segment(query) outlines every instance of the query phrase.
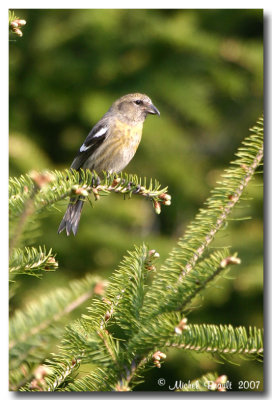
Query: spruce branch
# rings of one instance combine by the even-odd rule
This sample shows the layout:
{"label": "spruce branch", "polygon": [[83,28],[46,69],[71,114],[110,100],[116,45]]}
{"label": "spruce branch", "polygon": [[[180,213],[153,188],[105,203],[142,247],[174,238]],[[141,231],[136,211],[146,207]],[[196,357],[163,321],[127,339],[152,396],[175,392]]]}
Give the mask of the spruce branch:
{"label": "spruce branch", "polygon": [[[34,197],[38,190],[38,187],[29,182],[28,178],[21,177],[21,179],[11,178],[9,190],[10,194],[9,207],[9,213],[11,230],[11,237],[9,249],[9,255],[12,255],[14,249],[17,245],[29,219],[35,211],[34,206]],[[12,221],[14,226],[11,225]],[[24,184],[28,183],[29,185]]]}
{"label": "spruce branch", "polygon": [[126,359],[131,357],[125,352],[120,350],[119,339],[114,339],[108,330],[117,325],[122,328],[124,337],[129,334],[131,334],[137,330],[137,317],[141,308],[144,294],[145,282],[146,277],[158,256],[155,251],[148,251],[147,247],[144,245],[139,248],[137,246],[133,252],[128,252],[128,256],[124,257],[118,270],[109,281],[104,293],[102,299],[94,298],[88,308],[89,313],[73,323],[66,327],[66,331],[59,347],[59,354],[53,360],[49,360],[46,365],[53,366],[55,373],[55,379],[48,381],[49,388],[59,388],[59,383],[63,383],[64,372],[63,367],[69,353],[69,361],[65,368],[65,380],[69,375],[68,370],[72,373],[73,369],[68,369],[73,360],[77,360],[77,365],[84,363],[88,363],[97,364],[107,369],[111,368],[115,371],[116,379],[114,384],[114,388],[121,387],[118,383],[120,381],[125,381],[129,371],[126,366],[127,362]]}
{"label": "spruce branch", "polygon": [[[57,356],[53,355],[54,357],[55,364],[50,365],[49,361],[47,365],[43,365],[39,367],[43,369],[44,373],[37,377],[37,376],[29,383],[19,389],[20,392],[47,391],[58,391],[61,386],[65,381],[69,381],[70,375],[75,374],[79,366],[81,360],[69,359],[61,359],[61,363]],[[58,366],[56,369],[56,363]]]}
{"label": "spruce branch", "polygon": [[241,146],[236,153],[237,158],[222,176],[222,180],[218,184],[215,189],[211,191],[211,195],[205,203],[206,207],[200,210],[195,219],[189,226],[183,237],[179,239],[178,244],[171,252],[170,255],[154,278],[151,288],[147,294],[142,312],[147,318],[154,303],[167,303],[169,295],[169,288],[173,288],[173,292],[180,286],[191,272],[210,245],[218,231],[223,228],[235,206],[237,205],[245,189],[253,177],[256,170],[261,164],[263,156],[263,119],[259,118],[256,126],[250,130],[254,133],[244,140]]}
{"label": "spruce branch", "polygon": [[119,388],[123,387],[128,388],[131,390],[136,386],[144,381],[143,377],[146,372],[154,367],[161,368],[161,364],[166,358],[166,354],[159,350],[149,352],[147,355],[140,358],[136,356],[132,361],[130,366],[127,370],[126,378],[117,383]]}
{"label": "spruce branch", "polygon": [[221,275],[227,273],[231,265],[240,264],[241,260],[237,256],[237,252],[230,256],[229,249],[225,249],[213,252],[209,256],[198,263],[182,280],[182,285],[179,281],[174,285],[168,285],[165,291],[167,295],[165,301],[159,303],[153,315],[151,309],[147,316],[142,310],[141,317],[148,325],[148,320],[153,316],[159,314],[172,311],[177,311],[186,312],[192,301],[201,291],[207,288],[208,284]]}
{"label": "spruce branch", "polygon": [[67,170],[61,173],[56,170],[53,174],[54,184],[49,186],[47,193],[41,193],[37,196],[37,200],[36,204],[37,208],[42,208],[50,205],[69,196],[82,195],[86,200],[88,196],[93,196],[94,200],[99,200],[101,196],[109,195],[111,192],[120,194],[130,198],[134,195],[139,195],[151,200],[155,209],[156,213],[160,213],[160,204],[171,205],[171,196],[167,193],[167,188],[161,189],[159,183],[155,180],[153,185],[152,178],[148,183],[146,178],[140,178],[136,175],[120,174],[109,174],[104,171],[102,179],[93,171],[87,170],[80,170],[80,172],[73,170]]}
{"label": "spruce branch", "polygon": [[92,372],[88,374],[82,378],[79,378],[70,383],[62,389],[61,387],[58,391],[73,392],[85,392],[89,391],[94,392],[104,392],[115,391],[116,389],[113,383],[116,381],[117,377],[116,371],[114,369],[110,368],[107,369],[97,368],[97,370]]}
{"label": "spruce branch", "polygon": [[31,339],[31,343],[33,344],[33,337],[39,334],[51,325],[53,321],[57,321],[67,314],[71,312],[93,295],[96,284],[99,282],[99,278],[87,275],[84,279],[72,281],[69,285],[69,287],[55,290],[48,294],[43,296],[37,301],[30,303],[24,311],[20,310],[17,310],[11,320],[10,327],[10,339],[9,348],[11,349],[20,343],[25,343],[27,339]]}
{"label": "spruce branch", "polygon": [[39,191],[44,190],[48,183],[52,181],[53,177],[49,172],[38,173],[32,170],[29,175],[23,176],[22,174],[20,178],[9,178],[9,215],[10,237],[11,235],[9,253],[11,256],[14,249],[20,241],[22,236],[25,231],[30,231],[30,222],[33,222],[35,211],[35,198]]}
{"label": "spruce branch", "polygon": [[241,326],[235,328],[230,325],[204,325],[188,325],[186,330],[172,338],[169,342],[166,342],[166,346],[174,347],[186,350],[190,350],[198,352],[206,352],[214,354],[233,355],[233,354],[258,356],[263,354],[263,331],[255,327],[250,327],[247,329]]}
{"label": "spruce branch", "polygon": [[[46,360],[44,367],[49,371],[43,379],[41,387],[33,388],[30,384],[21,389],[24,391],[33,391],[33,389],[48,391],[73,391],[80,387],[82,391],[86,391],[113,390],[110,379],[116,382],[120,367],[118,366],[119,352],[118,341],[116,341],[104,330],[97,331],[93,330],[88,332],[86,322],[81,319],[73,323],[66,327],[66,331],[59,348],[60,350],[59,354],[54,354],[50,360]],[[75,374],[81,363],[93,363],[104,367],[98,369],[82,378],[76,379]],[[103,379],[99,380],[102,374]]]}
{"label": "spruce branch", "polygon": [[115,341],[109,333],[104,330],[98,330],[92,329],[86,321],[80,318],[66,327],[64,336],[59,347],[59,354],[66,358],[68,353],[70,358],[77,359],[81,359],[82,363],[92,363],[106,366],[116,364],[117,356],[119,352],[119,345],[118,341]]}
{"label": "spruce branch", "polygon": [[148,353],[153,352],[159,349],[162,350],[167,342],[173,335],[175,333],[175,329],[179,324],[182,318],[182,314],[178,312],[169,312],[155,317],[150,319],[148,324],[143,323],[140,328],[138,332],[130,339],[127,345],[127,352],[129,353],[136,354],[135,348],[137,351],[137,358],[141,359]]}
{"label": "spruce branch", "polygon": [[33,196],[33,192],[35,189],[35,184],[31,178],[29,173],[26,175],[22,175],[18,178],[14,177],[9,178],[9,200],[10,218],[18,218],[23,212],[25,208],[25,204],[28,199]]}
{"label": "spruce branch", "polygon": [[[29,364],[34,366],[43,360],[48,350],[55,338],[59,336],[63,330],[57,322],[80,306],[97,292],[96,288],[100,285],[100,279],[87,275],[84,279],[72,281],[67,288],[59,289],[41,297],[38,301],[34,301],[27,306],[25,310],[17,310],[11,319],[10,324],[10,341],[9,345],[10,353],[10,368],[11,372],[20,369],[27,358]],[[13,388],[17,383],[13,380],[12,384]]]}
{"label": "spruce branch", "polygon": [[[200,291],[207,288],[208,284],[213,280],[221,273],[226,271],[226,267],[230,265],[236,265],[241,263],[241,260],[237,257],[237,253],[234,253],[234,255],[229,256],[229,251],[226,249],[222,251],[217,251],[213,253],[207,258],[200,262],[196,267],[192,274],[188,274],[183,282],[183,285],[178,285],[178,298],[181,299],[181,303],[177,302],[174,310],[179,311],[185,311],[187,307]],[[167,305],[168,311],[169,309],[169,305]],[[173,297],[177,297],[176,295]]]}
{"label": "spruce branch", "polygon": [[151,200],[156,212],[160,213],[161,204],[166,205],[171,205],[171,197],[167,192],[167,188],[161,189],[161,186],[156,179],[153,184],[152,178],[148,183],[147,178],[141,178],[136,175],[103,173],[101,179],[94,171],[86,170],[66,170],[62,172],[58,171],[44,171],[40,173],[33,171],[29,174],[18,178],[10,178],[10,218],[17,218],[22,214],[25,208],[26,199],[35,197],[35,211],[40,212],[45,208],[53,205],[57,202],[71,196],[80,195],[86,198],[93,196],[93,200],[99,200],[100,196],[107,195],[111,193],[117,193],[130,198],[134,195],[138,195]]}
{"label": "spruce branch", "polygon": [[[237,166],[236,168],[231,167],[222,175],[223,181],[218,182],[220,186],[211,191],[212,195],[206,202],[207,207],[211,212],[208,211],[208,220],[216,209],[218,215],[213,224],[212,228],[205,237],[204,242],[196,249],[195,253],[182,270],[182,276],[189,272],[194,266],[205,250],[212,241],[217,232],[221,229],[235,205],[237,204],[263,158],[263,120],[261,117],[256,124],[260,125],[250,129],[254,134],[245,139],[242,143],[245,147],[240,147],[236,153],[237,159],[230,163]],[[201,220],[202,215],[207,213],[203,210],[200,210],[200,214],[197,215],[196,219]],[[218,200],[220,199],[222,203],[218,210]],[[182,240],[178,243],[182,249]],[[189,235],[185,234],[185,240]]]}
{"label": "spruce branch", "polygon": [[35,368],[35,364],[30,362],[25,361],[20,364],[19,368],[16,368],[9,371],[9,390],[12,391],[16,391],[21,387],[25,385],[30,380],[32,375]]}
{"label": "spruce branch", "polygon": [[263,334],[262,330],[255,327],[247,329],[244,327],[239,327],[235,328],[230,325],[187,325],[187,319],[182,317],[180,313],[170,312],[172,313],[163,314],[151,320],[149,326],[143,326],[137,336],[133,337],[128,346],[128,351],[137,348],[138,354],[144,354],[155,349],[162,349],[165,347],[174,347],[192,351],[202,352],[206,352],[219,355],[229,355],[240,354],[258,356],[263,353]]}
{"label": "spruce branch", "polygon": [[118,391],[122,391],[122,388],[128,389],[132,389],[135,385],[139,384],[140,382],[141,375],[146,368],[147,363],[150,359],[151,358],[147,356],[137,361],[133,359],[130,365],[130,368],[127,369],[126,377],[119,381],[116,386],[118,389]]}
{"label": "spruce branch", "polygon": [[142,306],[146,288],[146,281],[147,277],[152,270],[151,263],[154,268],[154,264],[157,257],[153,257],[158,253],[151,251],[149,252],[146,246],[142,245],[141,247],[135,247],[134,252],[128,252],[128,256],[125,256],[120,265],[119,269],[115,272],[110,280],[110,283],[105,293],[104,301],[107,301],[110,306],[109,311],[109,317],[113,317],[115,323],[120,326],[121,329],[131,335],[131,332],[137,331],[138,327],[140,311]]}
{"label": "spruce branch", "polygon": [[102,300],[98,299],[93,299],[88,309],[88,314],[82,316],[93,328],[100,329],[106,329],[108,326],[116,324],[122,329],[124,334],[130,334],[137,331],[138,327],[138,319],[143,302],[146,290],[146,281],[149,274],[153,272],[159,255],[155,250],[148,251],[147,245],[143,245],[139,247],[135,246],[134,251],[128,253],[121,262],[119,267],[110,279],[104,293]]}
{"label": "spruce branch", "polygon": [[167,192],[167,188],[162,188],[157,180],[148,182],[146,178],[141,178],[136,175],[103,173],[101,179],[94,171],[86,170],[81,170],[80,172],[73,170],[66,170],[62,172],[58,171],[51,172],[49,171],[38,172],[32,171],[24,176],[17,178],[10,178],[9,183],[9,203],[10,231],[11,235],[10,246],[10,256],[17,246],[23,234],[29,226],[28,222],[37,217],[37,213],[41,212],[48,208],[53,207],[57,202],[72,196],[83,196],[86,200],[92,198],[97,201],[101,196],[105,196],[111,193],[117,193],[129,198],[135,195],[151,200],[156,213],[161,213],[161,205],[171,205],[171,197]]}
{"label": "spruce branch", "polygon": [[25,247],[24,250],[15,248],[10,259],[10,265],[9,269],[10,279],[13,280],[15,276],[21,274],[34,276],[39,277],[41,276],[41,271],[54,271],[58,268],[58,264],[55,258],[55,255],[52,254],[52,248],[47,253],[46,249],[40,246],[38,249],[31,247]]}

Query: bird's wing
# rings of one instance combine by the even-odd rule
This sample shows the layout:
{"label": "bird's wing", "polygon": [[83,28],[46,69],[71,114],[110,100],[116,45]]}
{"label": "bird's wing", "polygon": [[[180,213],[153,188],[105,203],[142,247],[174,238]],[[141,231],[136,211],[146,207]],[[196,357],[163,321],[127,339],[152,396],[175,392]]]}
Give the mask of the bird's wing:
{"label": "bird's wing", "polygon": [[106,121],[102,119],[102,120],[97,123],[90,132],[83,143],[78,152],[77,155],[73,161],[70,168],[78,170],[82,167],[85,162],[93,153],[105,140],[109,132],[109,126]]}

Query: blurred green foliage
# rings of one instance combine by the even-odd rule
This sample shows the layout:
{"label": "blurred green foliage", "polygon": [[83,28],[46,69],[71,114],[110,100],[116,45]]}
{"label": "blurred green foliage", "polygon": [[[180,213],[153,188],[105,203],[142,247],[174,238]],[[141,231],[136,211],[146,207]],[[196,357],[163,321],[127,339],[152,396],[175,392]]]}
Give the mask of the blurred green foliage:
{"label": "blurred green foliage", "polygon": [[[116,267],[126,250],[144,242],[159,251],[163,260],[204,201],[243,138],[262,112],[263,104],[263,10],[77,10],[23,9],[14,12],[27,21],[22,38],[10,41],[9,49],[10,73],[10,175],[18,175],[33,169],[66,169],[91,128],[117,98],[131,92],[143,92],[150,96],[162,114],[160,118],[148,117],[144,129],[143,139],[135,157],[125,171],[158,179],[163,186],[168,185],[172,200],[171,207],[164,208],[160,216],[156,216],[149,202],[134,198],[127,202],[114,195],[100,200],[93,208],[86,206],[81,219],[78,235],[74,237],[58,236],[57,229],[66,205],[60,205],[58,210],[45,215],[41,220],[39,237],[35,239],[33,245],[44,244],[58,254],[60,270],[38,282],[32,278],[24,278],[12,304],[13,310],[51,288],[65,285],[71,278],[84,276],[87,271],[107,277]],[[191,323],[226,323],[262,326],[262,198],[261,175],[248,188],[248,197],[253,197],[253,201],[244,204],[249,208],[237,209],[236,216],[252,216],[251,220],[230,222],[225,231],[220,234],[213,246],[231,245],[243,262],[232,274],[233,280],[220,280],[220,287],[211,287],[189,317]],[[161,370],[153,370],[145,383],[141,385],[142,390],[163,390],[156,382],[162,376],[170,383],[181,379],[185,382],[211,370],[227,374],[236,388],[239,380],[262,380],[262,367],[260,363],[238,360],[237,364],[219,364],[203,355],[196,355],[194,360],[183,351],[172,351]]]}

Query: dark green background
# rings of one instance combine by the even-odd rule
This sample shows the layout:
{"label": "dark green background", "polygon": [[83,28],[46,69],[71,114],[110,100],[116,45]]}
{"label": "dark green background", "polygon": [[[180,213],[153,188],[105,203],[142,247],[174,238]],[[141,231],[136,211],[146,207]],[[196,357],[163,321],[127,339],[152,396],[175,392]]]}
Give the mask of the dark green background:
{"label": "dark green background", "polygon": [[[131,92],[143,92],[150,96],[162,114],[160,118],[150,116],[145,123],[141,145],[126,171],[158,179],[163,186],[168,186],[172,197],[172,207],[163,207],[161,216],[155,215],[151,203],[137,198],[127,201],[116,195],[101,199],[93,208],[85,205],[77,237],[68,237],[56,234],[66,203],[56,206],[60,208],[42,216],[39,237],[33,239],[34,244],[44,244],[56,252],[60,267],[56,273],[46,275],[43,280],[23,279],[17,295],[12,301],[12,309],[22,305],[55,287],[64,286],[71,279],[92,271],[106,278],[116,268],[125,252],[136,244],[146,243],[160,253],[162,261],[195,215],[223,170],[234,157],[235,150],[262,112],[263,78],[263,10],[44,10],[15,10],[16,15],[27,20],[22,39],[11,35],[9,44],[10,78],[10,175],[17,175],[32,170],[68,168],[90,129],[118,97]],[[227,228],[220,234],[213,246],[230,245],[242,260],[242,264],[231,269],[232,280],[221,279],[217,284],[210,287],[189,316],[190,322],[207,323],[226,323],[262,326],[262,198],[261,177],[257,178],[247,191],[252,199],[247,208],[235,210],[234,217],[251,216],[251,220],[230,222]],[[211,357],[178,351],[171,351],[163,367],[150,372],[142,390],[164,390],[156,382],[162,376],[172,387],[176,379],[188,382],[209,370],[227,374],[236,389],[238,380],[262,380],[262,364],[236,359],[236,364],[218,364]]]}

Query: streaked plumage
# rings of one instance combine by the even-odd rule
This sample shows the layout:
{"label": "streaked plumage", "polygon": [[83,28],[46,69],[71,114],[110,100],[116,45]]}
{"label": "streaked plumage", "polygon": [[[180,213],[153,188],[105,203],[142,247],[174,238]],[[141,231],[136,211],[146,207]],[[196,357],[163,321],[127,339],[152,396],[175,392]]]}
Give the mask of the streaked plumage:
{"label": "streaked plumage", "polygon": [[[133,157],[141,140],[143,124],[145,119],[148,114],[160,114],[158,110],[152,103],[149,97],[143,94],[137,93],[126,95],[115,101],[107,112],[93,128],[88,135],[79,150],[70,168],[78,170],[81,168],[86,169],[95,170],[98,174],[103,171],[107,171],[110,173],[122,171]],[[84,202],[79,198],[71,198],[66,212],[58,230],[59,234],[65,229],[68,236],[72,230],[75,236],[77,231],[81,213]]]}

